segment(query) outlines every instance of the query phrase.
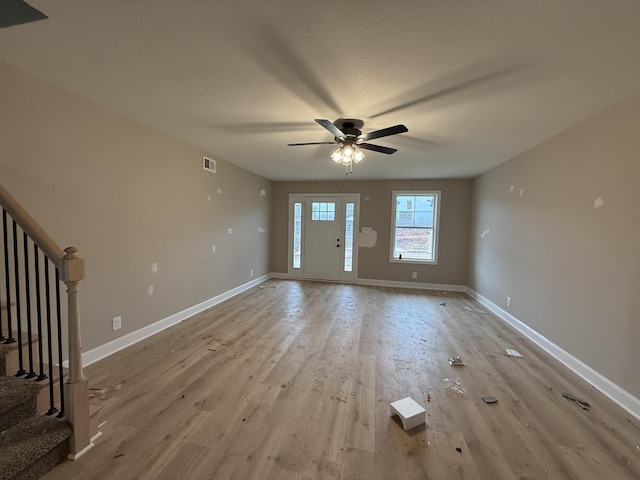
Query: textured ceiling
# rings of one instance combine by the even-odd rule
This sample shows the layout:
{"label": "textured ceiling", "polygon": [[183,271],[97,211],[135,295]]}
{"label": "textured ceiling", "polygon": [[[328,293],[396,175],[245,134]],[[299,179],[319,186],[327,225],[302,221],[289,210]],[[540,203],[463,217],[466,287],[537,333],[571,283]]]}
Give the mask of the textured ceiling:
{"label": "textured ceiling", "polygon": [[[233,2],[193,0],[30,0],[30,4],[50,18],[44,20],[0,29],[0,60],[182,140],[209,154],[273,180],[293,180],[473,177],[566,130],[634,94],[640,90],[640,2],[633,0],[476,1],[386,0],[353,1],[237,0]],[[334,120],[343,117],[363,119],[365,132],[403,123],[410,132],[370,142],[399,149],[393,156],[369,151],[350,177],[328,159],[332,145],[288,147],[286,143],[331,141],[333,136],[313,121],[316,117]]]}

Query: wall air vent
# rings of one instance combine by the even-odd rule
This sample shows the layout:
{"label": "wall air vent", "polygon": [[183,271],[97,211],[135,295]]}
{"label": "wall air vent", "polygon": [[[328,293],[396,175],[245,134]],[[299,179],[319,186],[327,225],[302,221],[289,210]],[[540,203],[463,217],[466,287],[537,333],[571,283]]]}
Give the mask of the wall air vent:
{"label": "wall air vent", "polygon": [[213,173],[216,173],[216,160],[210,158],[206,156],[203,156],[203,169]]}

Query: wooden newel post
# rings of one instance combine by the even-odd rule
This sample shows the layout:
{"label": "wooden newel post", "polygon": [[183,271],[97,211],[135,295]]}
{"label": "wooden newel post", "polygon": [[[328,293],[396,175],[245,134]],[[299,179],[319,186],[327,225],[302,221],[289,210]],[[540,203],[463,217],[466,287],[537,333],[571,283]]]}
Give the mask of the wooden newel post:
{"label": "wooden newel post", "polygon": [[75,458],[90,446],[89,388],[87,380],[83,372],[79,309],[78,287],[79,283],[84,277],[84,260],[78,256],[78,248],[70,247],[65,249],[62,265],[62,279],[67,287],[68,309],[69,372],[66,384],[66,398],[65,417],[72,424],[74,432],[70,444],[71,458]]}

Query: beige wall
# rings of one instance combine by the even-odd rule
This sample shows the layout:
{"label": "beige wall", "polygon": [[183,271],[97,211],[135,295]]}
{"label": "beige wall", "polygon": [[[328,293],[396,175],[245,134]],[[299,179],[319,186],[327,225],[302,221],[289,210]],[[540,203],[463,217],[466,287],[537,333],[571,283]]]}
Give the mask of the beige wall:
{"label": "beige wall", "polygon": [[[81,304],[83,347],[85,351],[199,303],[249,281],[252,268],[256,277],[269,273],[270,182],[220,160],[217,175],[202,170],[202,152],[166,135],[0,64],[0,182],[35,218],[61,247],[77,246],[86,261],[86,279],[81,285]],[[115,333],[111,329],[112,317],[122,315],[123,327]],[[267,197],[259,197],[259,188],[267,189]],[[150,267],[157,262],[158,270],[155,275]],[[153,284],[153,296],[147,293]]]}
{"label": "beige wall", "polygon": [[[273,214],[271,251],[272,271],[282,273],[287,273],[288,196],[292,193],[360,193],[360,227],[370,227],[378,233],[377,244],[373,247],[359,248],[358,278],[368,279],[461,285],[466,285],[467,273],[471,187],[471,180],[464,179],[452,180],[356,181],[317,182],[273,182],[272,210]],[[401,264],[389,262],[391,217],[391,199],[393,190],[438,190],[442,191],[441,202],[438,265]],[[411,274],[415,270],[419,277],[414,281]]]}
{"label": "beige wall", "polygon": [[[640,96],[627,102],[478,177],[474,182],[469,283],[472,288],[635,396],[640,398],[640,347],[640,185]],[[512,308],[506,308],[506,296],[512,297]]]}

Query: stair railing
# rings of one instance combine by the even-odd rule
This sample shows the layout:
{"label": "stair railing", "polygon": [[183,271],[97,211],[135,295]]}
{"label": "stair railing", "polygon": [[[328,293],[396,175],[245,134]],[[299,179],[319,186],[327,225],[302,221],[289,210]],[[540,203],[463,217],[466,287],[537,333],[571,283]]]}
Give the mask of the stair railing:
{"label": "stair railing", "polygon": [[[84,278],[84,261],[78,254],[77,248],[71,247],[62,250],[56,244],[20,204],[0,184],[0,205],[2,212],[0,227],[2,234],[0,240],[4,261],[0,268],[4,270],[4,290],[0,295],[4,295],[6,322],[5,328],[0,317],[0,340],[8,344],[18,341],[19,368],[15,375],[39,381],[49,377],[50,415],[56,413],[70,422],[73,427],[73,434],[70,440],[70,458],[76,458],[91,446],[90,431],[88,379],[83,374],[78,289],[79,282]],[[67,295],[68,362],[67,378],[63,385],[62,332],[59,282],[65,282]],[[54,367],[58,368],[60,397],[59,403],[55,404]],[[54,266],[55,298],[51,300],[49,263]],[[38,352],[34,352],[30,342],[34,328],[39,338]],[[43,335],[46,335],[48,371],[44,369]],[[22,346],[24,334],[27,338],[26,359]],[[20,229],[24,240],[19,243]],[[43,260],[44,274],[40,264],[41,256]],[[33,256],[28,252],[33,245]],[[12,315],[15,305],[15,323]],[[45,284],[43,293],[41,281]],[[54,360],[54,350],[58,353]],[[17,338],[14,338],[14,325]],[[26,325],[27,331],[22,331]]]}

